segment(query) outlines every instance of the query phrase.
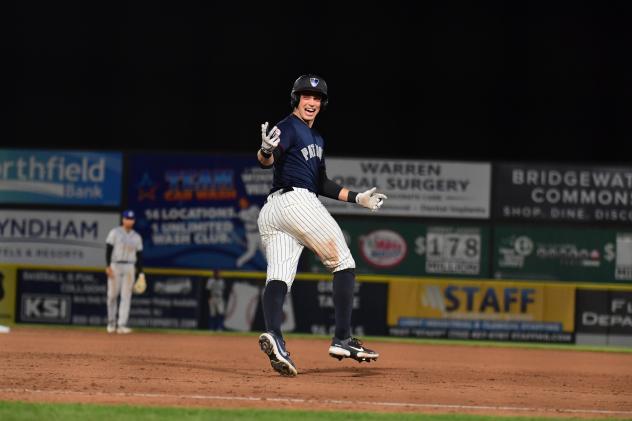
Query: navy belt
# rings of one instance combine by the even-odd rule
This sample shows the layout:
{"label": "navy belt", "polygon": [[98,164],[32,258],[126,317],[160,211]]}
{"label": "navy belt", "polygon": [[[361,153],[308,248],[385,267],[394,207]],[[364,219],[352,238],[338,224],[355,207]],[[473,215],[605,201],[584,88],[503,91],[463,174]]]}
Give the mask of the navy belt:
{"label": "navy belt", "polygon": [[132,264],[135,262],[129,261],[116,261],[113,263],[118,264]]}
{"label": "navy belt", "polygon": [[270,194],[274,193],[279,190],[282,190],[282,193],[280,194],[284,194],[291,191],[294,191],[293,187],[289,186],[287,187],[277,187],[272,189],[270,193]]}

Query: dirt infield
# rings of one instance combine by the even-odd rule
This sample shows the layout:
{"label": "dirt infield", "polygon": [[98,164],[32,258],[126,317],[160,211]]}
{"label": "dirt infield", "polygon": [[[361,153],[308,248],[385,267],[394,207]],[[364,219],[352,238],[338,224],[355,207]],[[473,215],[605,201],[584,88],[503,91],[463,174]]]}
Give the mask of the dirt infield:
{"label": "dirt infield", "polygon": [[16,400],[37,402],[81,402],[119,404],[239,408],[247,407],[433,413],[460,413],[574,417],[632,418],[632,354],[479,347],[451,345],[426,345],[371,341],[370,346],[382,354],[377,363],[363,364],[348,360],[340,362],[327,356],[328,340],[289,338],[288,348],[301,373],[295,378],[283,378],[271,370],[267,357],[259,350],[256,336],[142,333],[119,335],[94,330],[17,327],[8,334],[0,335],[0,400]]}

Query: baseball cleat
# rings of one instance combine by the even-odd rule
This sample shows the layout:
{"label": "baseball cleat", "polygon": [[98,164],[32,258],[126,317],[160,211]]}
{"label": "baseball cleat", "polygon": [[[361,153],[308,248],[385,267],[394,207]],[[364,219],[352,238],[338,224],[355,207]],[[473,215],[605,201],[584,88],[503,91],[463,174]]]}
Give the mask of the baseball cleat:
{"label": "baseball cleat", "polygon": [[117,330],[116,329],[115,325],[111,324],[108,324],[106,328],[107,333],[113,333]]}
{"label": "baseball cleat", "polygon": [[272,368],[280,374],[286,376],[296,376],[298,373],[293,361],[289,357],[290,353],[285,348],[285,342],[282,338],[278,338],[274,333],[267,332],[260,335],[259,340],[259,344],[262,351],[269,357]]}
{"label": "baseball cleat", "polygon": [[379,353],[364,347],[359,339],[351,337],[344,340],[339,339],[334,337],[329,348],[329,355],[334,358],[336,358],[340,361],[344,358],[352,358],[359,362],[365,362],[376,361],[379,356]]}
{"label": "baseball cleat", "polygon": [[121,326],[116,329],[116,333],[121,334],[128,334],[132,332],[132,329],[129,328],[125,326]]}

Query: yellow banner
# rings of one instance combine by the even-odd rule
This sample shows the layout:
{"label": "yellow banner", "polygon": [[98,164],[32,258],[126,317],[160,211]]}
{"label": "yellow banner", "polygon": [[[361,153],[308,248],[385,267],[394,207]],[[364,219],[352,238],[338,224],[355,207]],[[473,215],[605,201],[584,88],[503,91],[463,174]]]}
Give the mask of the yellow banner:
{"label": "yellow banner", "polygon": [[563,331],[572,332],[574,328],[575,285],[565,285],[528,282],[451,280],[423,279],[424,280],[391,281],[389,285],[388,322],[389,326],[415,326],[418,320],[439,320],[443,319],[456,320],[499,321],[524,322],[525,326],[530,322],[536,323],[532,328],[537,329],[537,323],[546,323],[561,324]]}
{"label": "yellow banner", "polygon": [[15,321],[15,311],[16,289],[16,268],[13,266],[4,266],[0,265],[0,325],[8,326],[9,325],[13,325]]}

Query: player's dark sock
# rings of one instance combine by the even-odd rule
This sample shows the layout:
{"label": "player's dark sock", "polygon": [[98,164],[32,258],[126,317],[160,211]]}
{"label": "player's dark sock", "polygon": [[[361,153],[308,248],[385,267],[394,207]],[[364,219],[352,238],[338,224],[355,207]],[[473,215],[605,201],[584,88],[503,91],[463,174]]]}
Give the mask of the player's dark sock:
{"label": "player's dark sock", "polygon": [[354,269],[345,269],[340,271],[334,272],[333,283],[333,299],[335,310],[335,337],[342,340],[349,338],[351,335],[351,319],[353,304],[355,277]]}
{"label": "player's dark sock", "polygon": [[281,326],[283,319],[283,304],[287,290],[287,285],[285,282],[277,280],[270,280],[265,287],[263,292],[262,301],[266,330],[274,333],[280,338],[282,337]]}

